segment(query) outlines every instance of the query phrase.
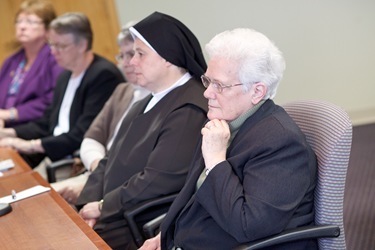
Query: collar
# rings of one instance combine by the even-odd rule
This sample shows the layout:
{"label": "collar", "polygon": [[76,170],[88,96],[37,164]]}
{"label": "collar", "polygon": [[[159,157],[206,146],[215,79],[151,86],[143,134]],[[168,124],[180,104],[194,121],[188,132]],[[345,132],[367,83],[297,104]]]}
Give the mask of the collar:
{"label": "collar", "polygon": [[229,123],[229,126],[231,134],[230,141],[229,139],[228,146],[229,146],[235,136],[244,122],[250,117],[263,105],[266,100],[262,100],[257,104],[255,105],[246,112],[241,115],[237,118]]}
{"label": "collar", "polygon": [[187,72],[178,80],[171,86],[168,88],[160,92],[156,93],[152,93],[152,98],[146,107],[144,111],[144,113],[148,112],[151,109],[166,95],[171,91],[176,88],[183,85],[187,82],[193,77]]}

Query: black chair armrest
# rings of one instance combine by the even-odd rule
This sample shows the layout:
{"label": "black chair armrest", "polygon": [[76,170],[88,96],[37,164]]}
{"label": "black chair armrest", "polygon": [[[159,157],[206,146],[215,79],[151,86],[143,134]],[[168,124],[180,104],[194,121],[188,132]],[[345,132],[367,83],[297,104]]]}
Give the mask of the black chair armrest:
{"label": "black chair armrest", "polygon": [[146,211],[155,207],[162,206],[170,206],[175,198],[176,198],[177,194],[174,194],[166,196],[160,197],[150,200],[138,204],[132,208],[125,211],[124,213],[124,217],[128,224],[129,228],[138,247],[142,245],[144,241],[144,237],[141,232],[137,224],[136,220],[136,216],[137,216]]}
{"label": "black chair armrest", "polygon": [[239,247],[235,248],[235,250],[253,250],[276,245],[278,244],[300,240],[318,238],[329,238],[338,237],[340,234],[340,229],[338,226],[330,225],[321,225],[317,226],[311,226],[301,227],[285,231],[279,234],[262,239],[248,244],[242,245]]}
{"label": "black chair armrest", "polygon": [[167,213],[163,214],[150,221],[143,225],[143,230],[146,237],[147,238],[151,238],[157,235],[157,231],[158,231],[162,222],[166,215],[166,214]]}
{"label": "black chair armrest", "polygon": [[68,159],[63,159],[52,163],[47,165],[46,168],[47,176],[49,184],[50,183],[56,182],[56,171],[59,169],[63,168],[70,167],[73,165],[74,161],[73,157]]}
{"label": "black chair armrest", "polygon": [[80,158],[80,150],[77,150],[73,152],[72,157],[75,158]]}

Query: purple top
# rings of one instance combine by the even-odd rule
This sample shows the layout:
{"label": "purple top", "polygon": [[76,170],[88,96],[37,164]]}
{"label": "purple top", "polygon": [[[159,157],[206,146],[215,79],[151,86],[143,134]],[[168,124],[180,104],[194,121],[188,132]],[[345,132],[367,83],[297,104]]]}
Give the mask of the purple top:
{"label": "purple top", "polygon": [[24,49],[21,49],[7,59],[5,61],[0,71],[0,109],[8,109],[10,101],[13,103],[18,112],[18,118],[17,122],[7,123],[7,126],[13,126],[17,124],[24,123],[35,119],[41,117],[45,109],[51,102],[53,94],[53,90],[55,86],[57,77],[63,70],[56,62],[52,54],[51,54],[49,46],[45,44],[40,51],[36,59],[29,70],[25,74],[24,79],[19,89],[18,93],[14,96],[14,100],[8,100],[9,96],[8,95],[9,88],[16,70],[19,65],[25,58],[25,53]]}

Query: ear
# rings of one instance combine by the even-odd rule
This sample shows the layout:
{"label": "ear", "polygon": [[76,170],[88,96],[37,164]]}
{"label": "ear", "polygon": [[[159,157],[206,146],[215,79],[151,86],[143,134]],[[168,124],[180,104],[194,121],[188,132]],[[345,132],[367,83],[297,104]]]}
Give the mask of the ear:
{"label": "ear", "polygon": [[83,39],[81,39],[78,43],[80,52],[84,53],[87,49],[88,44],[87,40]]}
{"label": "ear", "polygon": [[252,87],[252,102],[255,106],[257,104],[263,99],[267,92],[267,87],[264,83],[260,82],[256,83],[254,83]]}

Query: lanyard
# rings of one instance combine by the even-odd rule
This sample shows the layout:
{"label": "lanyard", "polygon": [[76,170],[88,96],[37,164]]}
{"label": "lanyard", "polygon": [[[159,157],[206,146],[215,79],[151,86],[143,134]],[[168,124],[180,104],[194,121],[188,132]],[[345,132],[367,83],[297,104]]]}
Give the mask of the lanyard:
{"label": "lanyard", "polygon": [[23,83],[26,73],[25,69],[24,71],[26,61],[24,60],[20,62],[16,70],[15,74],[13,78],[8,92],[8,96],[11,96],[17,94],[22,83]]}

